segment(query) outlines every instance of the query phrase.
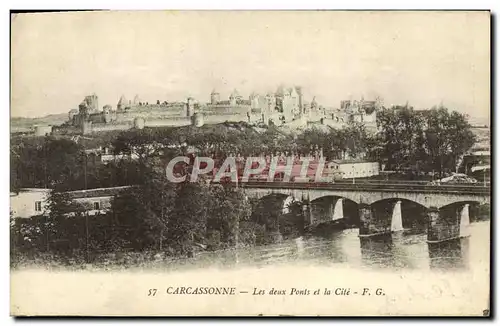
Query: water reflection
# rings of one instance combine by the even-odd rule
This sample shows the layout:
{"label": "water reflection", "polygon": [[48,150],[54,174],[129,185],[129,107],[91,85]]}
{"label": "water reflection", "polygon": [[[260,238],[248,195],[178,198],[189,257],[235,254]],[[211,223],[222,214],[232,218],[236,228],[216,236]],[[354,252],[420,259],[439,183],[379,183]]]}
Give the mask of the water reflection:
{"label": "water reflection", "polygon": [[441,243],[428,243],[428,250],[431,269],[443,269],[447,270],[452,269],[469,269],[469,263],[470,240],[468,237],[453,240]]}
{"label": "water reflection", "polygon": [[400,269],[424,269],[428,268],[428,260],[425,248],[426,238],[426,234],[416,234],[408,235],[402,232],[397,232],[392,234],[377,238],[360,238],[360,243],[363,265],[368,266],[381,268]]}
{"label": "water reflection", "polygon": [[191,263],[195,266],[205,266],[209,265],[227,268],[250,266],[260,266],[280,264],[306,263],[310,265],[328,266],[341,264],[353,267],[361,267],[386,270],[399,270],[403,269],[420,270],[438,269],[443,270],[463,270],[469,268],[470,251],[474,252],[484,245],[480,240],[489,237],[489,222],[480,222],[471,224],[471,237],[435,244],[428,244],[426,233],[411,234],[401,231],[383,237],[373,238],[358,238],[358,229],[352,229],[335,232],[328,237],[301,237],[270,245],[217,252],[206,252],[196,257]]}

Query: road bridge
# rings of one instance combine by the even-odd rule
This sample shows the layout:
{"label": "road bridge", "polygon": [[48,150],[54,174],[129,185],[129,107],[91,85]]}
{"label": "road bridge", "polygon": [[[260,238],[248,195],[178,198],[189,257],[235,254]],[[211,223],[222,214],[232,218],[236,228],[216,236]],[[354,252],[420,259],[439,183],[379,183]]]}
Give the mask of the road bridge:
{"label": "road bridge", "polygon": [[243,188],[248,197],[262,199],[271,198],[283,201],[284,211],[289,203],[295,200],[303,204],[305,213],[306,224],[313,225],[342,219],[346,219],[360,227],[360,237],[370,237],[404,230],[413,227],[414,223],[427,226],[428,242],[438,242],[467,236],[471,208],[490,203],[490,196],[491,190],[489,185],[480,184],[452,185],[432,185],[419,182],[363,182],[357,181],[353,183],[315,183],[257,182],[240,183],[239,187]]}

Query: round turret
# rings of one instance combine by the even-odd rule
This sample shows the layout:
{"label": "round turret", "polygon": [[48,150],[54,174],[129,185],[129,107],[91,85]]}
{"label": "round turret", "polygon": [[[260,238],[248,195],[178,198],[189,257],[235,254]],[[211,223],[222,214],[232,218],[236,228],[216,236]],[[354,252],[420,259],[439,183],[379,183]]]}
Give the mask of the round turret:
{"label": "round turret", "polygon": [[73,109],[69,111],[68,114],[69,121],[72,121],[74,116],[78,114],[78,110],[74,109]]}
{"label": "round turret", "polygon": [[191,118],[191,123],[193,126],[200,127],[204,125],[204,118],[202,113],[196,112],[196,114],[195,112]]}
{"label": "round turret", "polygon": [[211,94],[211,104],[215,105],[216,104],[220,101],[220,94],[214,89]]}
{"label": "round turret", "polygon": [[194,102],[194,98],[190,97],[188,97],[186,105],[186,115],[189,117],[193,116],[194,112],[195,114]]}
{"label": "round turret", "polygon": [[134,127],[135,129],[139,129],[139,130],[143,129],[145,125],[145,121],[144,118],[142,118],[138,117],[134,119]]}

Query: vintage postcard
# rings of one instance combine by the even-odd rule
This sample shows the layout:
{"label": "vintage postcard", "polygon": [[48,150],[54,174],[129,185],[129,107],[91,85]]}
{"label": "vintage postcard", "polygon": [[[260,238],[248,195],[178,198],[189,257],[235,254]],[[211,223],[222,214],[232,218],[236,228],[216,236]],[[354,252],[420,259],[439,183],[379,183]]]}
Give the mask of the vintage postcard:
{"label": "vintage postcard", "polygon": [[89,12],[11,13],[10,230],[11,315],[20,316],[490,316],[490,191],[490,11],[92,11]]}

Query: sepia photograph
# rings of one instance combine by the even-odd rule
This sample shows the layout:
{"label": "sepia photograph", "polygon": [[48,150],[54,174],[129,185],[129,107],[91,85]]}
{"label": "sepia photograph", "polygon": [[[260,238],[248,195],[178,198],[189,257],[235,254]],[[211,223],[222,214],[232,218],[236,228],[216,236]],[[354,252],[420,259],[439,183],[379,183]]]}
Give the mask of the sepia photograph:
{"label": "sepia photograph", "polygon": [[391,316],[490,316],[491,176],[491,11],[454,11],[198,10],[105,11],[11,12],[10,85],[10,315],[15,316]]}

